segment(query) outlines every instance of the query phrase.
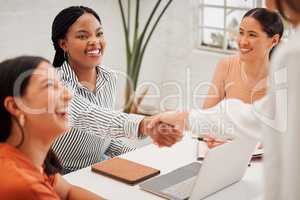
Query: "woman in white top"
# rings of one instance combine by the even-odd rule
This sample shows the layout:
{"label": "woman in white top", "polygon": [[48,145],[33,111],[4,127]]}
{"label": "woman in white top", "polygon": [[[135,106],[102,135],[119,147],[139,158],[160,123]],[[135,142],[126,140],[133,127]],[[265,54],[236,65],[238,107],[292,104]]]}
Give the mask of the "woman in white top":
{"label": "woman in white top", "polygon": [[[238,132],[250,137],[260,139],[258,138],[263,137],[265,152],[264,162],[265,168],[264,172],[265,178],[265,200],[280,200],[284,199],[293,200],[300,200],[300,192],[299,188],[300,184],[300,124],[298,121],[298,117],[300,109],[300,92],[299,88],[300,82],[299,76],[300,72],[299,66],[300,62],[300,0],[266,0],[268,8],[278,9],[285,17],[289,21],[296,27],[296,32],[289,38],[288,42],[284,43],[275,51],[271,61],[271,70],[269,75],[270,83],[270,88],[266,97],[256,102],[252,105],[244,103],[238,100],[225,100],[221,102],[215,107],[205,110],[193,110],[189,112],[172,112],[161,114],[160,121],[179,126],[183,129],[188,128],[196,132],[206,131],[207,127],[215,127],[216,133],[220,135],[232,132],[236,133]],[[220,113],[216,107],[222,109]]]}
{"label": "woman in white top", "polygon": [[[300,128],[300,124],[298,121],[298,116],[300,108],[299,102],[300,98],[300,92],[299,88],[300,82],[299,78],[300,70],[299,66],[300,60],[300,6],[300,0],[267,0],[266,2],[268,7],[278,9],[282,15],[293,25],[296,30],[294,34],[289,38],[288,42],[284,43],[275,53],[271,63],[271,66],[273,70],[274,81],[275,85],[273,87],[277,94],[280,93],[280,88],[285,88],[287,99],[286,97],[287,118],[286,122],[279,121],[275,123],[282,123],[283,126],[279,132],[274,131],[269,134],[265,134],[265,145],[268,149],[269,153],[266,157],[267,160],[265,169],[266,181],[266,199],[269,200],[283,199],[296,200],[300,199],[300,192],[299,188],[300,184],[300,159],[299,155],[300,151],[300,136],[299,132]],[[280,74],[286,73],[286,77],[285,81],[276,80]],[[277,177],[276,182],[272,182],[271,177]],[[269,165],[272,170],[268,170]],[[276,107],[277,112],[280,108]]]}

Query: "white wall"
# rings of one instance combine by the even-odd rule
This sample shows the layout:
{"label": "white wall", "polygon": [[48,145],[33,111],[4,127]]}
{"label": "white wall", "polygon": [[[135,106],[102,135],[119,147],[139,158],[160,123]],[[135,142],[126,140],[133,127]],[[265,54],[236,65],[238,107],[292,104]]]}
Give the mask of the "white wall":
{"label": "white wall", "polygon": [[[165,100],[163,106],[170,108],[175,108],[179,101],[178,97],[171,99],[169,95],[179,94],[173,83],[171,86],[165,86],[166,83],[175,82],[181,86],[183,93],[182,98],[184,103],[179,106],[194,107],[188,99],[191,99],[192,91],[199,82],[210,80],[217,61],[223,55],[200,51],[195,48],[194,32],[195,28],[193,15],[195,11],[194,0],[175,0],[166,13],[153,36],[145,55],[140,77],[139,83],[150,82],[157,84],[160,90],[160,98],[146,98],[143,104],[148,105],[154,105],[158,107],[161,100]],[[103,64],[117,70],[125,71],[125,53],[122,28],[117,0],[51,0],[47,1],[37,0],[0,0],[0,60],[11,57],[23,54],[32,54],[44,56],[52,61],[54,55],[54,51],[51,40],[51,24],[56,14],[62,9],[68,6],[75,5],[85,5],[94,9],[100,16],[103,22],[106,38],[108,42],[108,46]],[[141,15],[146,17],[156,1],[142,0],[141,3],[142,10]],[[149,94],[156,94],[155,90],[151,89]],[[124,86],[124,82],[120,81],[120,86]],[[186,75],[187,67],[190,75]],[[122,102],[123,98],[119,98],[119,102]],[[191,85],[189,90],[187,85]],[[207,91],[203,89],[204,93]]]}

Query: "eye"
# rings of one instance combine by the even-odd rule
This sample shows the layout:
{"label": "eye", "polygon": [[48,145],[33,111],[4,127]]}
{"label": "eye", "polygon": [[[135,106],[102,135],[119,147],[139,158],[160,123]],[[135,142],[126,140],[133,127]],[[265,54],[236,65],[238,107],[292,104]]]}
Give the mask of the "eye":
{"label": "eye", "polygon": [[252,33],[250,33],[249,36],[252,37],[257,37],[257,35]]}
{"label": "eye", "polygon": [[104,34],[104,32],[102,31],[99,32],[95,35],[98,37],[102,37]]}
{"label": "eye", "polygon": [[76,37],[82,40],[84,40],[88,38],[88,36],[84,34],[80,34],[82,35],[79,35]]}
{"label": "eye", "polygon": [[55,89],[59,87],[59,81],[54,80],[50,79],[49,78],[45,84],[45,88],[54,88]]}
{"label": "eye", "polygon": [[54,81],[50,79],[48,79],[45,85],[47,87],[53,87],[54,85]]}

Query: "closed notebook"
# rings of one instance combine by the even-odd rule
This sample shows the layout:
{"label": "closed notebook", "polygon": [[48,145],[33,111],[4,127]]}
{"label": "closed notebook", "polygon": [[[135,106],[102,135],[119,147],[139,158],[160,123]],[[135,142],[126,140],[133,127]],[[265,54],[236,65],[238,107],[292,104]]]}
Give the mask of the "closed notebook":
{"label": "closed notebook", "polygon": [[160,171],[156,169],[143,165],[139,164],[135,162],[124,159],[117,157],[95,164],[91,167],[92,171],[96,172],[101,174],[112,178],[126,183],[132,185],[136,184],[147,179],[152,177],[160,173]]}

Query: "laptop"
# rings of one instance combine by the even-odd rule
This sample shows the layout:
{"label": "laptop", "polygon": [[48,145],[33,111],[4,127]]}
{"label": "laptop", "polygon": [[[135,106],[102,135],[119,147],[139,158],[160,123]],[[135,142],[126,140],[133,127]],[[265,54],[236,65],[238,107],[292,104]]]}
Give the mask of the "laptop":
{"label": "laptop", "polygon": [[249,138],[237,138],[232,141],[209,150],[203,162],[194,162],[168,173],[144,182],[139,185],[141,189],[150,192],[168,199],[181,200],[189,199],[192,200],[197,200],[202,199],[220,190],[241,180],[245,173],[257,143],[257,141]]}

